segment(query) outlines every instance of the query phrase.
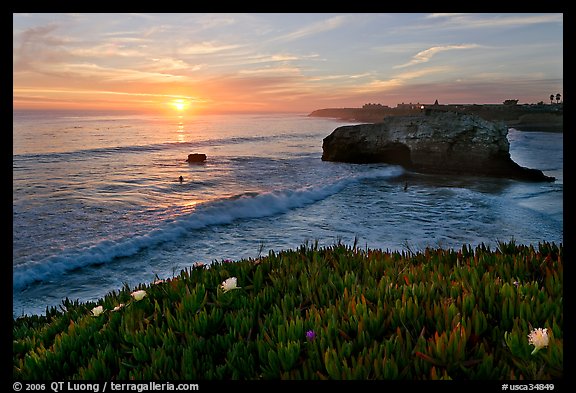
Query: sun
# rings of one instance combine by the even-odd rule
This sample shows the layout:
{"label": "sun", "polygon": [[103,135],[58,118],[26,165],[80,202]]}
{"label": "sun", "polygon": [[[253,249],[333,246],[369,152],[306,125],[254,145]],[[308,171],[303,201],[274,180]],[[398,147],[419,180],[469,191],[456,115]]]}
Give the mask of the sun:
{"label": "sun", "polygon": [[172,101],[171,104],[175,109],[179,111],[183,111],[187,108],[188,104],[186,100],[182,99],[176,99]]}

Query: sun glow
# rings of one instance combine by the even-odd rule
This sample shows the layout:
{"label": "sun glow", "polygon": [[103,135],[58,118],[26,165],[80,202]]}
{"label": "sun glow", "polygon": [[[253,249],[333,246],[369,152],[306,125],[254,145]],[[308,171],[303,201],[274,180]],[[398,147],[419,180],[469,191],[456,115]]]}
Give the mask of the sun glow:
{"label": "sun glow", "polygon": [[186,100],[182,99],[176,99],[172,101],[171,104],[175,109],[179,111],[183,111],[188,107],[188,103]]}

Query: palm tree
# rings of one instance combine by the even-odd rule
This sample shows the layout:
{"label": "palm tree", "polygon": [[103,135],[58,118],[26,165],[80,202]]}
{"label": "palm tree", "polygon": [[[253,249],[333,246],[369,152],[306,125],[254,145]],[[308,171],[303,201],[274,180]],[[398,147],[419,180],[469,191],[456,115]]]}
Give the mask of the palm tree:
{"label": "palm tree", "polygon": [[559,103],[561,96],[561,94],[559,93],[557,93],[555,98],[556,98],[557,103]]}
{"label": "palm tree", "polygon": [[554,96],[552,93],[550,96],[550,100],[551,104],[553,104]]}

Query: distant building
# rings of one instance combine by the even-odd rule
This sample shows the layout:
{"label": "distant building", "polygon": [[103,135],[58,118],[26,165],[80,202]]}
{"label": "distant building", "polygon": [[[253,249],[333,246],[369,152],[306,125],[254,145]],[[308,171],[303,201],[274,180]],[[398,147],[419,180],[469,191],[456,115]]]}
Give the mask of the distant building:
{"label": "distant building", "polygon": [[420,103],[414,104],[410,102],[409,104],[406,104],[402,102],[401,104],[397,104],[397,108],[400,109],[420,109],[421,106]]}
{"label": "distant building", "polygon": [[362,106],[363,109],[378,109],[389,108],[389,106],[380,104],[381,103],[367,103]]}

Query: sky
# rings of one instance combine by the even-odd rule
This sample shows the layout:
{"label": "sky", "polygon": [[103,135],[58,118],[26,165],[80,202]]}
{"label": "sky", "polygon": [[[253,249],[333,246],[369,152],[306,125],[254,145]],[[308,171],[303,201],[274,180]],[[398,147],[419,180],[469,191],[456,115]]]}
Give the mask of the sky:
{"label": "sky", "polygon": [[517,99],[521,103],[549,102],[550,94],[563,94],[563,14],[461,13],[444,14],[387,13],[177,14],[62,14],[13,14],[13,109],[76,109],[170,111],[196,113],[247,112],[293,112],[308,113],[320,108],[359,107],[366,103],[378,103],[394,107],[399,103],[433,103],[436,99],[441,104],[474,103],[501,103],[507,99]]}

